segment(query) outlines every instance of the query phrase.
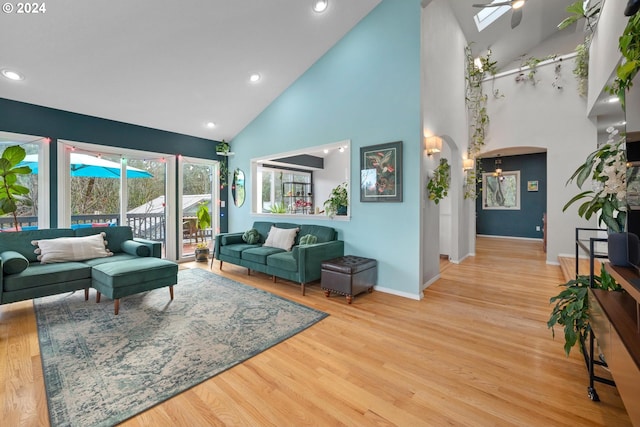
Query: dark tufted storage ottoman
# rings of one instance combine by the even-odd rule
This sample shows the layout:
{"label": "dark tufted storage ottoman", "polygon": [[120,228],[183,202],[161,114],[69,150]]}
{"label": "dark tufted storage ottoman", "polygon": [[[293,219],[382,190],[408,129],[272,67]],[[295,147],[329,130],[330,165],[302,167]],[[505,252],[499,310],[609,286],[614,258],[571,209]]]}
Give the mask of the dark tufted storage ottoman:
{"label": "dark tufted storage ottoman", "polygon": [[321,287],[325,292],[325,296],[329,297],[332,292],[346,296],[347,303],[351,304],[354,296],[365,291],[372,292],[377,280],[377,261],[373,259],[350,255],[323,261],[321,267]]}

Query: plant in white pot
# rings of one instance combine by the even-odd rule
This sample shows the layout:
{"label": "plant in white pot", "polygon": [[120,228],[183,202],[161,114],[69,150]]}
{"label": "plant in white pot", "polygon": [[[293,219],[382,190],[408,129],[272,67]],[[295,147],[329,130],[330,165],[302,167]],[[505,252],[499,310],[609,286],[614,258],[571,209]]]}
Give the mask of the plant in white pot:
{"label": "plant in white pot", "polygon": [[332,217],[336,215],[340,215],[342,216],[347,215],[348,199],[348,192],[347,188],[348,184],[344,182],[332,189],[329,197],[324,203],[325,212],[328,216]]}

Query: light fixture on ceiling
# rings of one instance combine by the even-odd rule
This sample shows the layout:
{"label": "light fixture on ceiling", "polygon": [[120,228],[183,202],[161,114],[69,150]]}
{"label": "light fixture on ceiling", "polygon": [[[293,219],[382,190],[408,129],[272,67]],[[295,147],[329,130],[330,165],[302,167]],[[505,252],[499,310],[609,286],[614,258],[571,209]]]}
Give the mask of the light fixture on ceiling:
{"label": "light fixture on ceiling", "polygon": [[607,99],[608,104],[609,103],[612,103],[619,102],[619,98],[617,96],[613,96]]}
{"label": "light fixture on ceiling", "polygon": [[215,123],[210,121],[211,122],[207,122],[206,125],[209,128],[213,128],[215,127]]}
{"label": "light fixture on ceiling", "polygon": [[442,148],[442,140],[440,137],[436,136],[431,136],[429,137],[425,137],[425,147],[426,151],[429,156],[434,154],[440,152]]}
{"label": "light fixture on ceiling", "polygon": [[261,76],[259,73],[255,73],[250,75],[249,79],[251,83],[255,83],[261,80]]}
{"label": "light fixture on ceiling", "polygon": [[19,73],[15,71],[7,69],[2,69],[1,74],[6,78],[15,81],[19,81],[24,80],[24,77]]}
{"label": "light fixture on ceiling", "polygon": [[313,0],[313,4],[312,8],[314,12],[318,13],[322,13],[323,12],[327,9],[328,5],[328,0]]}
{"label": "light fixture on ceiling", "polygon": [[514,9],[518,9],[524,6],[525,2],[525,0],[517,0],[511,3],[511,7]]}
{"label": "light fixture on ceiling", "polygon": [[466,171],[474,169],[475,164],[474,159],[468,158],[467,159],[463,159],[463,170]]}
{"label": "light fixture on ceiling", "polygon": [[499,158],[495,160],[495,167],[494,176],[501,177],[503,171],[501,165],[501,158],[500,160]]}

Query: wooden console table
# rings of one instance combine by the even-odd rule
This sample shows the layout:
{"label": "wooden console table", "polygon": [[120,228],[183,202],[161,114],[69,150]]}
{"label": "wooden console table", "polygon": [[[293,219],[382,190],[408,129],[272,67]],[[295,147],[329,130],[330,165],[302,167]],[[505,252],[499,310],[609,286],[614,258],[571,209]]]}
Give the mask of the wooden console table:
{"label": "wooden console table", "polygon": [[624,288],[626,292],[613,292],[596,289],[590,289],[590,323],[625,407],[634,426],[640,426],[640,276],[635,269],[615,266],[607,262],[604,267],[618,283]]}

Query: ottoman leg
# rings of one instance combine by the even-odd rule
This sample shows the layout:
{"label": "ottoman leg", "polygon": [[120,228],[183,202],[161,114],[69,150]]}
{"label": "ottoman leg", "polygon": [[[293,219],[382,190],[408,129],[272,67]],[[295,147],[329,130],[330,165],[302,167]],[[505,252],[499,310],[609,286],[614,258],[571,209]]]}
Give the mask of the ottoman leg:
{"label": "ottoman leg", "polygon": [[169,287],[170,295],[170,299],[173,300],[174,298],[173,285],[172,285],[170,286]]}
{"label": "ottoman leg", "polygon": [[89,297],[89,289],[87,288],[84,289],[85,301],[87,301]]}
{"label": "ottoman leg", "polygon": [[326,297],[329,298],[330,296],[331,291],[329,290],[325,290],[325,292],[324,292]]}
{"label": "ottoman leg", "polygon": [[115,299],[114,302],[114,314],[117,315],[118,315],[119,311],[119,299]]}
{"label": "ottoman leg", "polygon": [[96,299],[96,303],[100,303],[101,295],[102,294],[98,291],[97,290]]}
{"label": "ottoman leg", "polygon": [[346,295],[346,300],[348,304],[352,304],[352,299],[353,299],[352,295]]}

